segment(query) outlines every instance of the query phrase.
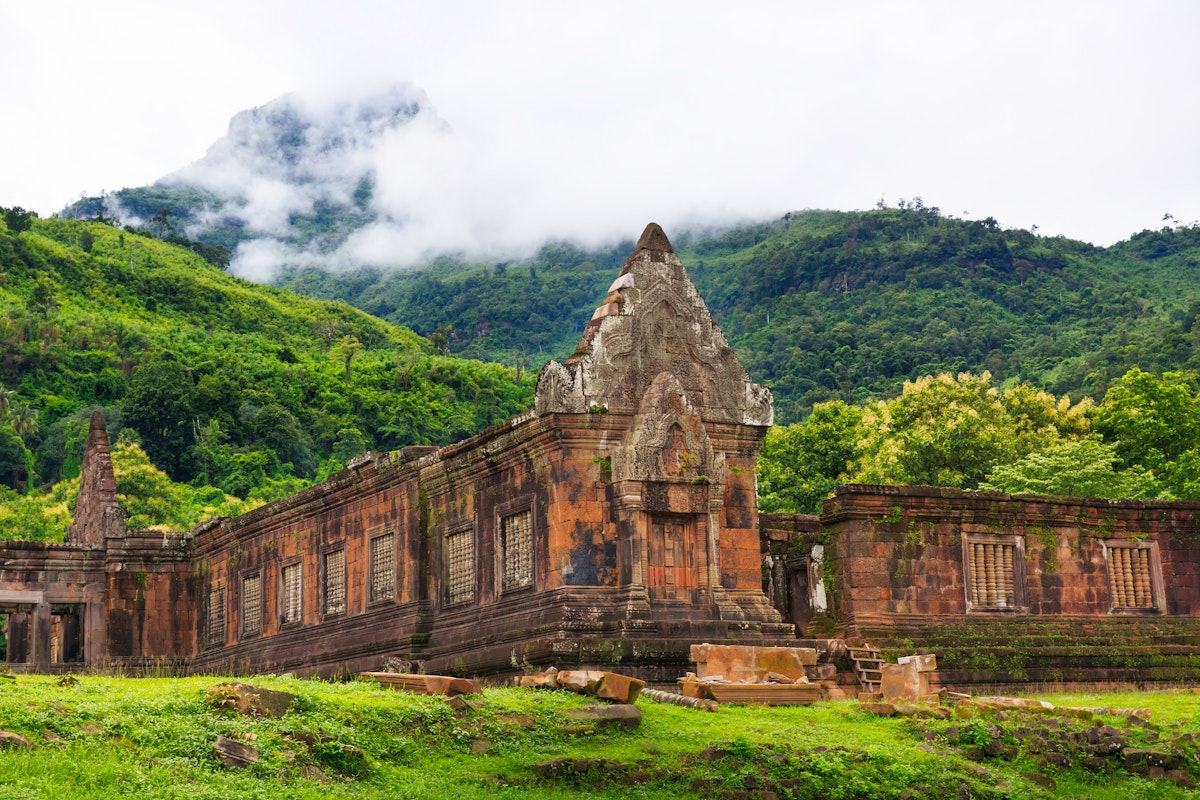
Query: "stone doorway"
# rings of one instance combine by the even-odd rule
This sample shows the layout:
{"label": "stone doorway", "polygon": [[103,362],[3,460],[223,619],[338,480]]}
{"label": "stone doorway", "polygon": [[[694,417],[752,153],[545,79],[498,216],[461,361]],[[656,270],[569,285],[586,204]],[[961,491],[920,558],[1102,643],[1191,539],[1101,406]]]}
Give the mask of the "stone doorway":
{"label": "stone doorway", "polygon": [[649,521],[648,562],[648,582],[649,598],[653,601],[678,601],[693,602],[697,585],[696,572],[696,544],[695,525],[690,517],[652,514]]}
{"label": "stone doorway", "polygon": [[51,609],[51,663],[78,663],[83,661],[83,606],[79,604],[52,604]]}
{"label": "stone doorway", "polygon": [[30,609],[22,606],[15,606],[5,610],[4,617],[5,651],[5,662],[9,664],[22,664],[30,661],[32,654],[32,614]]}

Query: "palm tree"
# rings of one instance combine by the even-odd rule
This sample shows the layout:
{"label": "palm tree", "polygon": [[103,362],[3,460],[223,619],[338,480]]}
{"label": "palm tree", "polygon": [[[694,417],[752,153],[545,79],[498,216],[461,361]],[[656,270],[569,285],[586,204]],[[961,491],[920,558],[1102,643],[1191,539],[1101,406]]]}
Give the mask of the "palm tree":
{"label": "palm tree", "polygon": [[25,404],[13,407],[9,415],[12,426],[18,435],[24,437],[38,433],[39,429],[38,418],[38,411]]}

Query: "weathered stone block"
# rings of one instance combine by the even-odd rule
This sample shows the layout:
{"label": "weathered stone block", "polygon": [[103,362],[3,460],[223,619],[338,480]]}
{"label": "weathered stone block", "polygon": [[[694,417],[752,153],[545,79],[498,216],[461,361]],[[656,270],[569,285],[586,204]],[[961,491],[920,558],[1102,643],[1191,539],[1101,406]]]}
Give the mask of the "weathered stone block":
{"label": "weathered stone block", "polygon": [[483,690],[476,680],[446,676],[367,672],[362,676],[373,678],[383,685],[398,691],[406,691],[419,694],[444,695],[480,694]]}
{"label": "weathered stone block", "polygon": [[920,701],[929,695],[928,675],[918,671],[915,664],[896,664],[884,663],[881,668],[882,674],[880,687],[885,700],[908,700],[914,702]]}
{"label": "weathered stone block", "polygon": [[697,675],[701,678],[720,675],[732,681],[763,682],[769,672],[776,672],[796,680],[807,679],[805,667],[817,665],[817,650],[809,648],[768,647],[701,644],[691,646],[691,658],[697,665]]}
{"label": "weathered stone block", "polygon": [[1148,767],[1164,769],[1177,769],[1180,765],[1180,758],[1172,753],[1147,749],[1126,748],[1123,754],[1123,761],[1126,768],[1132,770],[1138,767]]}
{"label": "weathered stone block", "polygon": [[233,709],[248,716],[271,717],[282,717],[295,699],[295,695],[285,692],[261,688],[239,683],[217,685],[207,690],[210,704]]}
{"label": "weathered stone block", "polygon": [[259,760],[259,753],[253,748],[223,736],[218,736],[213,748],[218,758],[226,768],[239,768],[248,766],[255,763]]}
{"label": "weathered stone block", "polygon": [[937,670],[936,654],[923,654],[919,655],[902,656],[897,658],[897,663],[902,665],[913,664],[918,672],[931,672]]}
{"label": "weathered stone block", "polygon": [[645,687],[645,682],[637,679],[611,672],[605,672],[596,687],[595,696],[601,699],[605,699],[620,703],[631,703],[635,702],[640,692]]}
{"label": "weathered stone block", "polygon": [[0,748],[19,749],[29,749],[31,745],[30,741],[25,737],[17,733],[8,731],[0,731]]}
{"label": "weathered stone block", "polygon": [[638,727],[642,718],[642,713],[635,704],[614,704],[606,705],[589,706],[581,709],[571,709],[566,712],[567,717],[575,722],[584,723],[590,723],[596,726],[613,726],[626,729],[632,729]]}

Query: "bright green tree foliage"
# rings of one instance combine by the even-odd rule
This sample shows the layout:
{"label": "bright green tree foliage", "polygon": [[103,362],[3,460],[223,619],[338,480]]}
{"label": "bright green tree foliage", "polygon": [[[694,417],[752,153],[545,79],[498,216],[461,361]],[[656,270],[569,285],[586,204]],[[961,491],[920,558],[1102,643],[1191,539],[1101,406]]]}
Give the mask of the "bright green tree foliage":
{"label": "bright green tree foliage", "polygon": [[863,410],[840,401],[816,404],[806,422],[785,426],[775,426],[768,432],[759,463],[759,507],[763,512],[819,511],[821,502],[836,484],[847,482],[847,471],[859,461]]}
{"label": "bright green tree foliage", "polygon": [[1117,455],[1126,463],[1142,465],[1162,476],[1176,489],[1181,489],[1192,464],[1197,460],[1197,448],[1200,444],[1200,397],[1197,397],[1194,379],[1180,372],[1167,372],[1158,377],[1135,368],[1124,375],[1107,393],[1095,413],[1094,426],[1106,439],[1115,443]]}
{"label": "bright green tree foliage", "polygon": [[1016,425],[986,373],[980,376],[963,373],[956,377],[946,374],[927,376],[905,384],[900,397],[866,407],[862,423],[865,433],[861,466],[853,480],[863,483],[932,485],[974,488],[996,464],[1008,462],[1016,456],[1017,434]]}
{"label": "bright green tree foliage", "polygon": [[[534,376],[517,380],[513,369],[437,355],[429,343],[405,329],[372,318],[341,303],[320,302],[238,280],[213,267],[187,249],[97,222],[32,218],[20,236],[0,225],[0,414],[0,428],[16,433],[33,462],[7,473],[9,486],[30,484],[31,472],[46,490],[78,473],[91,410],[102,409],[113,441],[141,441],[153,464],[177,483],[264,501],[286,495],[339,468],[345,459],[367,450],[389,450],[412,444],[449,444],[530,407]],[[4,511],[25,514],[24,529],[62,534],[66,512],[34,522],[35,507],[26,504],[10,509]],[[330,345],[342,339],[361,344],[331,358]],[[79,246],[89,233],[90,251]],[[352,359],[352,381],[345,380]]]}
{"label": "bright green tree foliage", "polygon": [[[838,401],[818,405],[805,423],[776,428],[769,433],[759,463],[760,507],[767,511],[819,512],[822,499],[839,483],[924,484],[976,489],[999,468],[1033,459],[1024,469],[1034,475],[1045,462],[1031,455],[1046,452],[1058,453],[1054,464],[1068,463],[1054,447],[1088,439],[1093,405],[1089,399],[1077,404],[1022,383],[1003,389],[993,386],[989,373],[969,374],[928,376],[906,383],[899,397],[853,407]],[[1072,484],[1070,476],[1061,476],[1060,487],[1075,485],[1106,497],[1153,496],[1160,490],[1151,475],[1123,472],[1102,481],[1096,475]],[[1103,453],[1085,447],[1081,453],[1098,460]],[[1098,464],[1097,469],[1114,469],[1115,459]],[[1005,485],[1034,487],[1032,476],[1026,485],[1014,480]]]}
{"label": "bright green tree foliage", "polygon": [[1161,494],[1162,488],[1152,473],[1139,466],[1119,471],[1115,444],[1103,442],[1095,438],[1062,440],[1049,445],[1044,450],[1030,453],[1015,463],[997,466],[979,488],[1006,492],[1012,494],[1029,494],[1083,496],[1120,499],[1127,498],[1155,498]]}

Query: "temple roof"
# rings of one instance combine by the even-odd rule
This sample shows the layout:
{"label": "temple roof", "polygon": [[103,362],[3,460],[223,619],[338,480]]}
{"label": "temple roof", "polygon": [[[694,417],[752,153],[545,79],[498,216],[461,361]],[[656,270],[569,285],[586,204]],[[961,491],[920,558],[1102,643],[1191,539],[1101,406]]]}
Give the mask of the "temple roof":
{"label": "temple roof", "polygon": [[702,419],[770,426],[774,414],[770,390],[752,382],[716,324],[661,227],[650,222],[585,329],[574,354],[562,363],[551,361],[540,372],[535,406],[538,413],[581,412],[602,408],[610,412],[637,413],[642,397],[659,375],[666,373],[677,380]]}

